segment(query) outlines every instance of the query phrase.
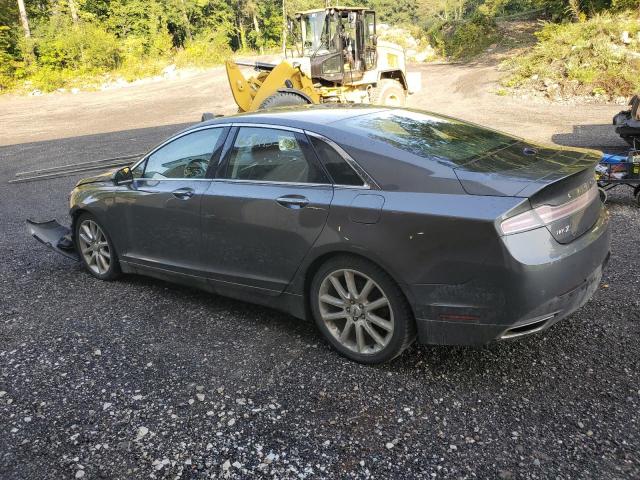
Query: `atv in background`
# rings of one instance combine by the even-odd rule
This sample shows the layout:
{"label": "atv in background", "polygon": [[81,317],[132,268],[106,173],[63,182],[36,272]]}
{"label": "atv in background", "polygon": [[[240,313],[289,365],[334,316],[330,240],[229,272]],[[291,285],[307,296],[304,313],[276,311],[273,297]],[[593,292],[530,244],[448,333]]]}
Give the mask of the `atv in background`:
{"label": "atv in background", "polygon": [[633,147],[636,148],[636,141],[639,146],[640,144],[640,95],[634,95],[629,103],[631,107],[629,110],[621,112],[614,116],[613,120],[613,124],[616,128],[616,132],[627,142]]}

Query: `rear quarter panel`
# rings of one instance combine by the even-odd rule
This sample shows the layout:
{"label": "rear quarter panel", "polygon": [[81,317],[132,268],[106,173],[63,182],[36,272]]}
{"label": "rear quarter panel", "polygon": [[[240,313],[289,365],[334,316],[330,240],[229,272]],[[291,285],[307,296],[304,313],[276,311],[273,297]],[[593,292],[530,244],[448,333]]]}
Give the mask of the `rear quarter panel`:
{"label": "rear quarter panel", "polygon": [[[415,193],[376,191],[370,192],[385,198],[377,223],[367,223],[355,222],[353,202],[362,190],[336,188],[326,226],[300,271],[293,285],[294,293],[303,293],[305,273],[311,264],[321,256],[337,252],[345,252],[357,254],[367,258],[381,266],[401,285],[426,284],[460,284],[473,277],[491,250],[495,251],[499,241],[494,222],[496,218],[523,200],[518,198],[474,197],[468,195]],[[359,211],[355,218],[374,218],[376,211],[366,215]]]}

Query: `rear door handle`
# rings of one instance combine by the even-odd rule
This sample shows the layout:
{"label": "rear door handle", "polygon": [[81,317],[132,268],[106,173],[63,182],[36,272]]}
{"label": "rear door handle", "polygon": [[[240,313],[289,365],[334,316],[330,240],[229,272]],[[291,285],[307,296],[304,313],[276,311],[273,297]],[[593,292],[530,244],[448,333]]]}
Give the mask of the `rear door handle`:
{"label": "rear door handle", "polygon": [[186,200],[194,196],[194,190],[191,188],[181,188],[172,192],[172,195],[180,199]]}
{"label": "rear door handle", "polygon": [[309,204],[309,200],[305,197],[300,195],[288,195],[277,198],[275,201],[285,208],[296,209],[301,209],[305,207]]}

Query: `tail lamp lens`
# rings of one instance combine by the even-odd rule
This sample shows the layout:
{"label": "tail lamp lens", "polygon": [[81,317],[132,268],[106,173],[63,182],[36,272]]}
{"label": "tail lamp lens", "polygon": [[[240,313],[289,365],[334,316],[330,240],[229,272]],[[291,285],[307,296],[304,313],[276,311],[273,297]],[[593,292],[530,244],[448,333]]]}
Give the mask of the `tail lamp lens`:
{"label": "tail lamp lens", "polygon": [[540,206],[507,219],[502,222],[500,227],[504,235],[508,235],[517,233],[548,225],[558,220],[568,217],[585,208],[596,198],[599,196],[595,182],[590,189],[576,198],[558,206],[544,205]]}

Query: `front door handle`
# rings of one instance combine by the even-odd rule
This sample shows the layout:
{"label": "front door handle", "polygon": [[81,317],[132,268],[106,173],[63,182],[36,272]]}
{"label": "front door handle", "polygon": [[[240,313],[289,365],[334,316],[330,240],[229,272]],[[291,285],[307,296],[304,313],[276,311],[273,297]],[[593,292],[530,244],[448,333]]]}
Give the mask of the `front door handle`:
{"label": "front door handle", "polygon": [[191,188],[181,188],[172,192],[172,195],[180,199],[186,200],[194,196],[194,190]]}
{"label": "front door handle", "polygon": [[277,198],[276,201],[277,203],[286,208],[295,209],[301,209],[305,207],[309,204],[309,200],[305,197],[300,195],[287,195]]}

